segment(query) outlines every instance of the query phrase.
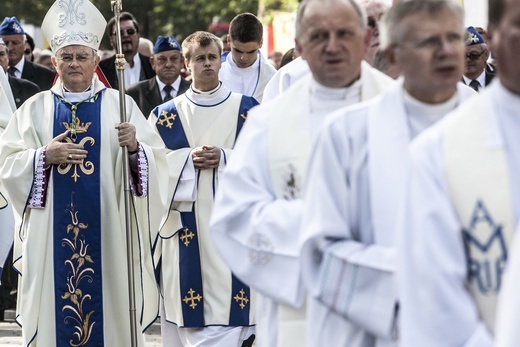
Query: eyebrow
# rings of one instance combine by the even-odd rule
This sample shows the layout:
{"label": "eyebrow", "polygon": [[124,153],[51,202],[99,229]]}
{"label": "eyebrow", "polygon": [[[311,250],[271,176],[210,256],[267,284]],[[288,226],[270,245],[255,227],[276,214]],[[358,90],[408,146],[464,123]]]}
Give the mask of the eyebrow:
{"label": "eyebrow", "polygon": [[234,47],[232,48],[239,53],[247,53],[245,54],[249,53],[253,53],[259,49],[250,50],[252,51],[247,51],[245,52],[238,49]]}

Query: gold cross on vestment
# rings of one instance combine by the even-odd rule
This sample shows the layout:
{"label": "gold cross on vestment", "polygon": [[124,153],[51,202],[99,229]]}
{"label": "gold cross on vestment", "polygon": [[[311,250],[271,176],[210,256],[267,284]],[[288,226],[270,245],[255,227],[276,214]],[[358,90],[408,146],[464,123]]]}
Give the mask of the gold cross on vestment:
{"label": "gold cross on vestment", "polygon": [[165,126],[171,129],[176,118],[176,115],[172,113],[169,114],[167,111],[163,110],[158,120],[158,124],[162,126]]}
{"label": "gold cross on vestment", "polygon": [[240,293],[240,297],[238,294],[234,296],[234,298],[238,303],[239,301],[239,307],[240,305],[241,309],[244,309],[249,300],[245,295],[244,297],[245,292],[242,288],[239,293]]}
{"label": "gold cross on vestment", "polygon": [[187,227],[186,227],[185,226],[182,232],[182,236],[181,234],[180,239],[184,243],[186,247],[188,246],[190,242],[195,236]]}
{"label": "gold cross on vestment", "polygon": [[[196,302],[200,302],[202,298],[202,296],[198,294],[195,297],[194,294],[196,293],[191,287],[189,291],[188,290],[189,297],[187,296],[184,297],[183,301],[187,304],[193,309],[195,309],[198,303]],[[191,302],[191,303],[188,302],[192,301]]]}

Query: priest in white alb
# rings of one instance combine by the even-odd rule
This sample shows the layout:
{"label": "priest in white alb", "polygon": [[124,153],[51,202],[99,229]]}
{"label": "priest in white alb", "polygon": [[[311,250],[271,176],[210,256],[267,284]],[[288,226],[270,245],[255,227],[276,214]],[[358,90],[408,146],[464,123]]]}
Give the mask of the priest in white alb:
{"label": "priest in white alb", "polygon": [[[306,341],[305,294],[300,275],[298,232],[302,216],[301,190],[312,142],[327,114],[345,106],[373,98],[395,81],[361,61],[367,41],[367,28],[363,9],[353,0],[304,0],[299,7],[296,24],[296,45],[310,72],[277,98],[252,110],[243,132],[239,138],[234,153],[219,185],[211,225],[213,239],[222,256],[237,276],[260,293],[257,309],[258,346],[267,347],[304,346]],[[350,32],[344,37],[336,38],[336,32]],[[312,40],[315,32],[323,33],[318,40]]]}
{"label": "priest in white alb", "polygon": [[[507,263],[515,249],[511,244],[520,216],[520,145],[518,138],[520,131],[520,69],[517,58],[520,53],[518,24],[520,20],[520,0],[489,0],[489,32],[491,39],[491,49],[496,55],[501,72],[489,87],[450,114],[441,122],[419,136],[411,146],[412,172],[404,212],[404,226],[400,244],[402,271],[400,275],[402,347],[423,346],[518,346],[518,286],[501,288],[517,276],[515,265],[508,269]],[[503,288],[504,294],[500,316],[497,321],[497,300]]]}
{"label": "priest in white alb", "polygon": [[[134,271],[138,346],[144,346],[144,330],[155,321],[158,314],[159,300],[151,253],[158,226],[166,211],[166,194],[168,179],[164,144],[149,126],[131,97],[125,97],[128,122],[120,123],[119,92],[104,87],[94,74],[99,60],[97,50],[107,23],[96,7],[89,1],[59,0],[51,6],[42,23],[42,30],[55,55],[52,60],[59,77],[52,89],[38,94],[26,102],[16,111],[0,139],[0,178],[12,202],[15,215],[15,236],[14,267],[20,272],[16,321],[22,328],[23,345],[32,347],[84,345],[95,346],[131,346],[129,289],[126,244],[125,213],[130,213],[134,248],[132,256]],[[127,147],[132,195],[130,210],[124,211],[123,147]]]}
{"label": "priest in white alb", "polygon": [[168,195],[171,200],[170,210],[166,223],[161,226],[159,242],[155,248],[162,298],[161,330],[163,346],[251,346],[254,339],[254,313],[255,297],[250,288],[236,277],[222,259],[215,248],[209,232],[209,220],[213,206],[213,198],[228,159],[232,155],[236,138],[241,130],[250,109],[259,104],[253,97],[232,92],[219,80],[218,73],[221,66],[221,46],[219,38],[208,32],[198,31],[187,37],[181,45],[186,65],[192,76],[192,84],[187,92],[155,108],[148,119],[164,141],[170,166],[171,183]]}
{"label": "priest in white alb", "polygon": [[450,0],[412,0],[395,3],[380,23],[381,47],[389,65],[400,69],[403,75],[392,88],[379,95],[376,99],[340,110],[328,117],[311,153],[304,192],[301,265],[303,279],[310,296],[308,308],[309,346],[376,347],[398,345],[399,332],[398,328],[399,298],[395,286],[399,251],[397,247],[399,203],[406,185],[409,142],[418,134],[476,93],[459,82],[463,69],[464,46],[463,33],[463,17],[461,7]]}

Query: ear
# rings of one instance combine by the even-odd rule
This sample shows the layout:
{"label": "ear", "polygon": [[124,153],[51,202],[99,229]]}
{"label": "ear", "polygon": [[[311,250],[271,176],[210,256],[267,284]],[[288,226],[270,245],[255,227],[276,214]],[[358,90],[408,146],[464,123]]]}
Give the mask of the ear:
{"label": "ear", "polygon": [[487,30],[488,35],[490,42],[487,44],[488,48],[488,52],[491,51],[496,51],[496,47],[498,46],[499,40],[499,34],[497,29],[494,24],[489,24]]}
{"label": "ear", "polygon": [[372,38],[372,29],[373,28],[367,27],[365,31],[365,36],[363,42],[364,40],[364,49],[365,53],[370,47]]}
{"label": "ear", "polygon": [[191,73],[192,72],[189,62],[190,61],[186,58],[184,58],[184,64],[187,70]]}
{"label": "ear", "polygon": [[385,60],[388,66],[393,66],[397,64],[396,55],[396,51],[394,47],[390,46],[381,51],[383,57]]}
{"label": "ear", "polygon": [[57,72],[57,60],[55,56],[53,55],[51,58],[52,65],[53,65]]}
{"label": "ear", "polygon": [[260,39],[259,45],[259,49],[262,48],[263,43],[263,39],[264,38]]}
{"label": "ear", "polygon": [[302,47],[298,38],[295,38],[295,52],[296,50],[299,54],[300,57],[301,55],[303,60],[304,58],[304,53]]}

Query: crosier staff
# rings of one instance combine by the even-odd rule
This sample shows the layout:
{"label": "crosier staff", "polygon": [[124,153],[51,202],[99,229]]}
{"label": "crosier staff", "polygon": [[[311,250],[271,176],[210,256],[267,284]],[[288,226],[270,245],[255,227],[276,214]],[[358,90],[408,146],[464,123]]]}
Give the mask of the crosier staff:
{"label": "crosier staff", "polygon": [[[131,202],[132,196],[129,181],[128,146],[122,147],[123,153],[123,182],[124,186],[125,216],[127,247],[127,261],[128,275],[130,326],[131,338],[131,347],[137,347],[137,326],[136,317],[134,275],[133,252],[132,222],[131,215]],[[126,123],[126,118],[125,85],[124,80],[125,58],[122,52],[122,48],[120,28],[120,16],[122,8],[122,0],[111,0],[111,7],[115,17],[115,30],[117,42],[116,55],[115,63],[118,76],[119,86],[120,116],[121,123]]]}

